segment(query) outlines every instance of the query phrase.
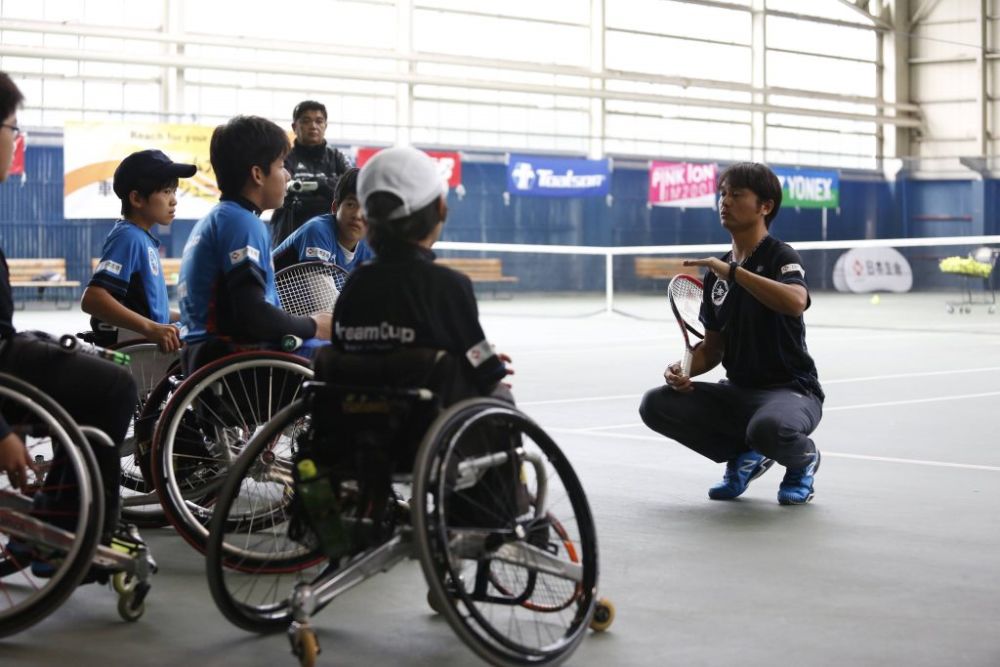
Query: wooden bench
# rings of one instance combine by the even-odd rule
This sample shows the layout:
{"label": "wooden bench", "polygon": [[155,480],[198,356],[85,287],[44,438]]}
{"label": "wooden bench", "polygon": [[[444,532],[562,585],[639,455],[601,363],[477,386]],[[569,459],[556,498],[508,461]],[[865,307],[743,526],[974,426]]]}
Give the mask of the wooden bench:
{"label": "wooden bench", "polygon": [[[181,258],[160,258],[161,267],[167,287],[177,286],[181,261]],[[98,258],[92,258],[92,272],[96,272],[100,259]]]}
{"label": "wooden bench", "polygon": [[675,276],[684,274],[699,277],[698,267],[687,267],[683,265],[684,260],[679,258],[657,257],[635,257],[635,270],[636,276],[643,278],[664,279],[669,280]]}
{"label": "wooden bench", "polygon": [[503,274],[501,258],[437,258],[436,263],[455,270],[468,276],[473,283],[492,283],[494,287],[494,295],[496,292],[495,287],[499,284],[509,284],[518,282],[519,278],[515,276],[508,276]]}
{"label": "wooden bench", "polygon": [[[53,258],[19,259],[7,259],[11,288],[36,288],[38,299],[44,299],[45,288],[51,288],[57,307],[60,302],[60,296],[65,289],[72,290],[80,286],[80,281],[66,280],[67,270],[65,258]],[[73,301],[73,294],[67,303],[71,305]]]}

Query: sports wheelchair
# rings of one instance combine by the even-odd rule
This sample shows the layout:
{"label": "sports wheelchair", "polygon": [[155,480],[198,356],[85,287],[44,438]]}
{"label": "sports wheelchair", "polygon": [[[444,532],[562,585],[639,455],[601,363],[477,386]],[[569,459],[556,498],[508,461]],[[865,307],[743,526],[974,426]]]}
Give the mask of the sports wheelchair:
{"label": "sports wheelchair", "polygon": [[[313,376],[307,360],[298,355],[260,349],[224,355],[185,378],[178,372],[166,372],[146,396],[144,405],[136,419],[136,464],[142,474],[132,474],[133,488],[122,490],[129,520],[140,525],[154,525],[160,509],[147,505],[155,488],[165,521],[173,525],[181,536],[199,551],[203,551],[216,494],[231,461],[236,458],[257,429],[298,396],[302,382]],[[276,275],[276,289],[284,311],[301,315],[331,310],[348,275],[342,268],[326,262],[306,262],[285,268]]]}
{"label": "sports wheelchair", "polygon": [[219,609],[236,626],[256,633],[287,630],[293,652],[304,666],[313,665],[320,648],[309,618],[345,591],[406,558],[419,558],[429,589],[428,602],[479,657],[494,665],[559,664],[575,650],[588,628],[603,630],[612,624],[614,609],[610,602],[597,599],[598,559],[596,531],[584,491],[568,460],[544,431],[509,402],[486,397],[460,400],[440,409],[468,391],[447,380],[460,374],[454,358],[433,350],[402,350],[382,355],[350,355],[327,350],[316,361],[318,381],[306,383],[301,397],[282,410],[258,432],[235,462],[217,495],[206,554],[209,589]]}
{"label": "sports wheelchair", "polygon": [[[150,588],[149,580],[157,567],[145,546],[134,553],[124,553],[100,544],[104,518],[104,501],[101,478],[91,446],[114,446],[106,434],[96,429],[78,426],[63,409],[43,392],[11,375],[0,374],[0,410],[15,433],[23,440],[36,464],[36,481],[20,489],[13,488],[4,474],[0,478],[0,637],[11,635],[38,623],[63,603],[78,585],[84,581],[109,579],[118,595],[118,610],[123,620],[136,621],[144,612],[144,600]],[[59,474],[49,474],[58,465]]]}

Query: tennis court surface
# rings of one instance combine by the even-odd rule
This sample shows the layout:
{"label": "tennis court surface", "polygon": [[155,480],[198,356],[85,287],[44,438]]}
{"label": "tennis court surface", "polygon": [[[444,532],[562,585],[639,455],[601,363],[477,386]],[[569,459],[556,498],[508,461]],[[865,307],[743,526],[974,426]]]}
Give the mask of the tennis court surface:
{"label": "tennis court surface", "polygon": [[[824,419],[814,436],[824,455],[813,504],[799,507],[780,507],[774,499],[782,469],[775,467],[736,502],[710,502],[705,491],[721,477],[722,468],[645,429],[636,412],[643,391],[660,383],[664,364],[680,357],[682,341],[664,299],[650,296],[617,298],[619,313],[605,314],[597,297],[482,299],[480,312],[488,337],[514,361],[513,387],[518,403],[562,445],[584,483],[599,529],[602,594],[616,603],[617,617],[610,633],[590,636],[569,662],[576,665],[999,665],[1000,648],[1000,317],[979,306],[970,314],[947,314],[944,293],[889,295],[872,305],[868,296],[818,293],[806,317],[809,344],[827,394]],[[114,595],[102,588],[84,587],[48,620],[0,645],[3,665],[56,664],[72,654],[74,664],[295,665],[283,635],[256,638],[230,626],[216,610],[206,589],[202,559],[167,529],[145,533],[162,570],[154,580],[144,621],[130,626],[117,620]],[[351,591],[315,618],[322,649],[320,665],[469,665],[475,658],[427,607],[420,567],[412,561]],[[64,332],[87,328],[82,314],[27,311],[15,314],[17,327]],[[82,641],[98,632],[103,641]]]}

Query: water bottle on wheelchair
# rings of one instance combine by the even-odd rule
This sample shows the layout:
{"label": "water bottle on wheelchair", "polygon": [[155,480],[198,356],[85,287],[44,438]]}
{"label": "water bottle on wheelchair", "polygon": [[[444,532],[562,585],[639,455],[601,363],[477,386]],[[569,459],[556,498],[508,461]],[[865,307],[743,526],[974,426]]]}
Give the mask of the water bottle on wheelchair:
{"label": "water bottle on wheelchair", "polygon": [[[609,625],[613,606],[597,597],[598,566],[596,532],[583,489],[565,456],[542,430],[509,402],[475,397],[440,409],[442,391],[429,372],[447,365],[436,352],[422,358],[415,350],[383,355],[326,354],[316,363],[317,383],[306,383],[306,398],[289,405],[261,429],[234,465],[217,501],[206,552],[210,589],[219,609],[233,624],[256,633],[287,629],[295,653],[305,665],[319,646],[309,624],[312,616],[349,588],[405,558],[419,558],[429,589],[428,600],[472,650],[491,664],[554,663],[565,659],[581,641],[588,626],[601,631]],[[226,516],[266,497],[272,522],[267,530],[235,532]],[[324,478],[339,511],[313,512],[310,483]],[[323,546],[330,535],[344,539],[332,549]]]}

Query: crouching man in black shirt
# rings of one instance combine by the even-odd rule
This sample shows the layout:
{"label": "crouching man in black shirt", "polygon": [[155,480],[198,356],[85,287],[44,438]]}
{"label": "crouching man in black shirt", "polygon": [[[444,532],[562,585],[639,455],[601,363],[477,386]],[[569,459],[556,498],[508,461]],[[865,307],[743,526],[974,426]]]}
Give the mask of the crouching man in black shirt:
{"label": "crouching man in black shirt", "polygon": [[333,346],[345,352],[386,352],[403,346],[444,350],[461,361],[462,370],[480,394],[510,398],[509,390],[500,382],[509,372],[504,364],[510,359],[494,352],[479,323],[477,305],[470,279],[464,275],[435,263],[431,247],[439,237],[447,214],[445,187],[430,156],[409,146],[381,150],[359,171],[357,195],[368,217],[368,240],[377,257],[355,270],[337,301],[333,318]]}
{"label": "crouching man in black shirt", "polygon": [[679,363],[670,364],[664,373],[666,385],[647,391],[639,408],[643,420],[650,428],[715,461],[727,463],[724,480],[709,490],[710,499],[731,500],[744,493],[750,481],[765,473],[776,461],[787,469],[778,491],[778,501],[784,505],[807,504],[814,496],[814,476],[819,467],[820,453],[809,436],[821,420],[823,395],[813,360],[807,352],[803,313],[811,303],[799,253],[767,233],[780,207],[783,192],[775,174],[763,164],[741,163],[728,167],[719,178],[719,206],[721,221],[732,237],[733,250],[723,257],[686,261],[686,265],[707,267],[700,318],[706,329],[705,340],[694,349],[690,376],[697,376],[722,363],[728,378],[717,383],[694,382],[681,374]]}

